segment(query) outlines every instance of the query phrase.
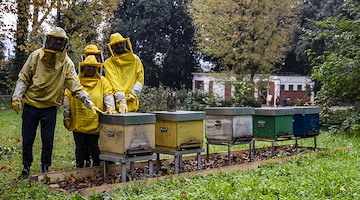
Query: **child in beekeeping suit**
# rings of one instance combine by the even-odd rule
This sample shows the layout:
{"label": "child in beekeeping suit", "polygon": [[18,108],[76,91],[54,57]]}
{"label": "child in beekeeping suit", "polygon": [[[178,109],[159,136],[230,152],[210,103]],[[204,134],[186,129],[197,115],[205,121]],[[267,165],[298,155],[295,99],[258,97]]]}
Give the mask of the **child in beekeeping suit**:
{"label": "child in beekeeping suit", "polygon": [[120,33],[115,33],[110,36],[110,41],[107,45],[112,55],[110,58],[106,59],[104,63],[105,75],[114,89],[114,93],[116,104],[117,110],[121,113],[132,112],[136,112],[139,107],[139,100],[138,96],[143,88],[144,81],[144,77],[143,66],[141,61],[138,56],[134,54],[132,48],[131,43],[129,38],[124,38]]}
{"label": "child in beekeeping suit", "polygon": [[[94,55],[95,56],[97,61],[102,63],[104,62],[103,55],[103,51],[99,50],[97,46],[93,44],[89,44],[84,48],[84,52],[81,56],[81,61],[83,62],[87,56],[92,55]],[[91,154],[89,149],[87,146],[87,150],[85,163],[85,167],[90,167],[91,165]],[[104,76],[104,69],[102,68],[101,74]]]}
{"label": "child in beekeeping suit", "polygon": [[[83,168],[85,165],[85,161],[87,158],[87,148],[89,148],[92,160],[93,166],[99,166],[100,164],[99,154],[100,154],[98,143],[99,135],[99,128],[98,115],[88,111],[78,100],[72,97],[71,98],[71,91],[65,90],[64,106],[64,124],[67,129],[74,132],[73,133],[76,146],[75,152],[76,158],[76,168]],[[100,74],[103,63],[97,62],[95,55],[88,55],[83,62],[79,63],[79,73],[78,75],[80,82],[83,86],[85,91],[90,95],[95,105],[105,113],[114,114],[118,112],[115,109],[115,103],[113,95],[112,96],[113,90],[107,79]]]}

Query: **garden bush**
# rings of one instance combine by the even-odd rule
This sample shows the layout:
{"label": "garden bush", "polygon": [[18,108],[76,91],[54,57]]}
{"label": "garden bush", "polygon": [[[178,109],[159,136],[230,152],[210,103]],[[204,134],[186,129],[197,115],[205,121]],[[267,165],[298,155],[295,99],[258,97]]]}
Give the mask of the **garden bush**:
{"label": "garden bush", "polygon": [[224,100],[219,97],[208,92],[202,90],[198,90],[194,91],[190,89],[183,87],[180,89],[174,89],[161,85],[157,88],[145,86],[144,87],[139,97],[140,104],[138,112],[165,111],[167,108],[167,97],[169,92],[175,91],[177,96],[177,110],[185,110],[198,111],[203,110],[207,107],[247,107],[245,106],[254,107],[259,107],[262,105],[252,97],[248,95],[240,95],[237,93],[229,100]]}
{"label": "garden bush", "polygon": [[334,132],[342,132],[355,134],[359,134],[360,132],[360,114],[359,107],[355,106],[356,107],[350,107],[343,109],[337,109],[323,108],[321,113],[320,114],[320,122],[322,125],[329,126],[329,130],[333,131]]}

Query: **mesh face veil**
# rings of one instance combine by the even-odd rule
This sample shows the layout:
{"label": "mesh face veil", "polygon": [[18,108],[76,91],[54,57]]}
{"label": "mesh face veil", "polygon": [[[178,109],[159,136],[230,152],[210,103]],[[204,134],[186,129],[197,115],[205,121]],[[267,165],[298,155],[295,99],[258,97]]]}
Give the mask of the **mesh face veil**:
{"label": "mesh face veil", "polygon": [[84,50],[84,54],[81,55],[81,59],[83,63],[85,59],[85,58],[89,56],[89,55],[93,55],[95,56],[97,61],[102,63],[104,62],[103,51],[101,51],[96,47],[98,46],[94,45],[90,44],[91,45],[87,45]]}
{"label": "mesh face veil", "polygon": [[54,52],[64,53],[67,47],[68,42],[66,38],[59,37],[51,35],[47,35],[46,38],[44,46],[44,50],[46,50]]}
{"label": "mesh face veil", "polygon": [[121,34],[117,33],[110,35],[110,43],[107,44],[108,47],[113,57],[114,56],[118,56],[123,54],[132,53],[134,53],[133,52],[130,40],[129,38],[123,38],[123,36]]}
{"label": "mesh face veil", "polygon": [[58,27],[57,27],[49,34],[47,34],[45,40],[44,39],[43,49],[46,51],[57,53],[63,53],[65,52],[68,45],[68,37],[67,37],[65,32],[62,28]]}
{"label": "mesh face veil", "polygon": [[101,62],[102,64],[104,61],[102,52],[100,53],[96,53],[98,54],[92,53],[85,53],[81,55],[81,57],[82,63],[85,59],[85,58],[91,55],[95,56],[96,60]]}
{"label": "mesh face veil", "polygon": [[79,78],[99,78],[101,73],[102,67],[102,63],[97,62],[96,57],[93,55],[89,55],[89,56],[85,58],[84,62],[79,63]]}

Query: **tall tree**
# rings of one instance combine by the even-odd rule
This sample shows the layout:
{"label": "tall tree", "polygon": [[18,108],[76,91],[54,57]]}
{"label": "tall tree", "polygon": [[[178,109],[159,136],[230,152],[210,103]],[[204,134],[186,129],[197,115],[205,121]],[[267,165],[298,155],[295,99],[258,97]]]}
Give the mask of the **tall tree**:
{"label": "tall tree", "polygon": [[295,35],[291,44],[293,44],[293,48],[288,52],[284,62],[278,65],[280,72],[289,72],[307,75],[311,74],[311,63],[309,62],[305,50],[310,49],[319,53],[327,49],[323,39],[314,40],[310,40],[306,39],[309,32],[316,33],[320,32],[323,28],[314,24],[311,20],[319,21],[327,17],[335,17],[346,10],[342,9],[344,8],[343,0],[306,0],[301,10],[301,15],[300,24],[295,31]]}
{"label": "tall tree", "polygon": [[272,73],[275,69],[274,64],[283,60],[289,47],[288,42],[298,21],[298,9],[303,1],[297,0],[290,1],[288,0],[224,0],[220,1],[214,0],[193,0],[190,8],[193,18],[193,22],[196,27],[196,40],[199,51],[206,55],[221,59],[223,69],[228,70],[241,75],[250,74],[251,83],[256,73]]}
{"label": "tall tree", "polygon": [[97,45],[101,49],[107,48],[101,42],[101,34],[103,31],[107,31],[107,22],[113,15],[114,9],[124,0],[112,0],[114,1],[100,0],[97,1],[93,0],[88,0],[82,1],[74,0],[70,0],[63,9],[62,9],[57,13],[56,20],[59,26],[64,28],[68,35],[70,39],[69,49],[68,54],[76,64],[80,61],[80,54],[82,54],[85,46],[90,43]]}
{"label": "tall tree", "polygon": [[130,37],[135,53],[138,54],[143,63],[145,71],[145,85],[157,86],[161,83],[167,86],[179,88],[183,85],[187,87],[191,87],[191,73],[194,69],[196,62],[193,53],[193,28],[191,23],[191,19],[185,11],[185,0],[156,0],[152,1],[140,0],[126,0],[115,12],[115,18],[111,20],[112,26],[111,33],[117,32],[121,33],[124,37]]}
{"label": "tall tree", "polygon": [[0,95],[4,95],[9,94],[10,91],[10,87],[12,83],[11,79],[9,78],[9,74],[8,61],[5,61],[5,57],[4,53],[6,52],[6,49],[3,43],[3,42],[0,41]]}
{"label": "tall tree", "polygon": [[356,0],[345,0],[343,3],[343,13],[336,17],[329,17],[314,23],[323,30],[315,34],[314,40],[323,40],[328,50],[318,54],[314,51],[310,52],[312,60],[311,60],[315,66],[313,70],[313,77],[321,83],[321,89],[317,96],[318,102],[325,106],[337,105],[342,102],[347,101],[353,103],[359,107],[360,97],[360,53],[360,3]]}
{"label": "tall tree", "polygon": [[22,46],[24,46],[28,36],[29,16],[29,7],[30,1],[28,0],[16,0],[17,5],[16,9],[17,19],[16,31],[15,36],[16,43],[15,50],[15,58],[12,65],[13,67],[14,74],[18,74],[26,60],[27,56],[27,54],[22,48]]}

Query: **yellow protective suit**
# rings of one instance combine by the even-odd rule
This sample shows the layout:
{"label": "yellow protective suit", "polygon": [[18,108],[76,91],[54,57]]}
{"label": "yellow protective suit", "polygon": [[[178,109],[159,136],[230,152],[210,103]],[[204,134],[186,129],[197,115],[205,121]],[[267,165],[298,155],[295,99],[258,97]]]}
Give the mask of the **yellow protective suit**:
{"label": "yellow protective suit", "polygon": [[[60,106],[64,87],[68,88],[73,95],[77,95],[81,93],[83,87],[81,85],[78,78],[76,76],[74,65],[73,63],[66,53],[59,54],[54,57],[55,53],[47,52],[42,49],[38,49],[31,53],[18,76],[21,80],[25,82],[28,87],[25,93],[22,97],[23,102],[29,105],[39,108],[46,108],[54,106]],[[52,59],[55,64],[51,67],[47,65],[49,59]]]}
{"label": "yellow protective suit", "polygon": [[[72,96],[70,91],[66,89],[65,94],[70,100],[70,119],[69,130],[71,131],[92,134],[99,134],[99,129],[98,114],[94,114],[91,110],[87,109],[80,101]],[[106,109],[103,102],[103,97],[108,94],[112,94],[113,90],[108,80],[104,77],[98,74],[96,74],[97,77],[93,78],[83,78],[79,77],[81,83],[84,87],[84,91],[86,91],[90,96],[93,102],[101,111],[105,111]]]}
{"label": "yellow protective suit", "polygon": [[[128,111],[131,112],[136,112],[139,107],[139,103],[138,92],[140,92],[142,87],[144,83],[144,72],[142,63],[139,57],[133,53],[131,48],[131,44],[128,38],[124,39],[118,32],[110,37],[110,42],[108,45],[113,56],[104,61],[104,67],[107,80],[108,79],[114,90],[114,93],[121,92],[125,93],[125,99],[128,99],[131,91],[134,91],[134,86],[138,86],[137,93],[133,101],[127,101]],[[130,47],[130,51],[127,52],[121,55],[115,55],[111,49],[111,45],[124,41],[128,41]]]}

